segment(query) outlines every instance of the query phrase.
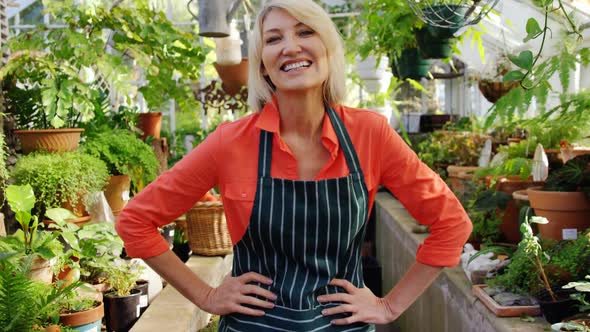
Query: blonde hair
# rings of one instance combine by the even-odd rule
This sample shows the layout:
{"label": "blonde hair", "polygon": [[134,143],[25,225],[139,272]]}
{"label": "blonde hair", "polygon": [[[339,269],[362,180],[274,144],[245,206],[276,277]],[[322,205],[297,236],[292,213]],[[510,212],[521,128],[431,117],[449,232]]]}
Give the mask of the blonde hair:
{"label": "blonde hair", "polygon": [[334,24],[326,12],[317,4],[310,0],[269,0],[264,5],[257,16],[249,45],[249,68],[248,91],[248,102],[253,111],[260,111],[265,103],[272,100],[274,88],[270,79],[262,75],[262,24],[267,14],[276,8],[285,10],[296,19],[318,33],[327,50],[329,69],[327,80],[323,84],[323,100],[326,105],[334,105],[340,103],[344,97],[345,89],[345,60],[342,39]]}

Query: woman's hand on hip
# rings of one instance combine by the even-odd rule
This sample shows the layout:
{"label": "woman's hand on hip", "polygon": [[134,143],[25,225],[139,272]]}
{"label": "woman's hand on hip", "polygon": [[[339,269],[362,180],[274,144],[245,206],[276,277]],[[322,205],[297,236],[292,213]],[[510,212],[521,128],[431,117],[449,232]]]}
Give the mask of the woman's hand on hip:
{"label": "woman's hand on hip", "polygon": [[[276,300],[276,295],[269,291],[263,288],[249,283],[256,282],[268,285],[272,285],[272,280],[264,276],[254,272],[249,272],[237,277],[226,276],[220,285],[216,288],[212,288],[205,300],[200,307],[207,312],[218,315],[225,315],[233,313],[239,313],[247,315],[258,316],[264,315],[264,311],[244,306],[245,304],[266,309],[272,309],[274,306],[274,300]],[[271,301],[256,298],[254,295],[258,295]]]}
{"label": "woman's hand on hip", "polygon": [[393,321],[398,318],[399,313],[395,313],[385,299],[375,296],[369,288],[358,288],[348,281],[341,279],[335,279],[330,282],[330,285],[342,287],[347,293],[340,293],[323,295],[318,297],[319,303],[338,302],[343,302],[340,305],[323,310],[322,315],[327,316],[336,314],[347,313],[351,314],[349,317],[333,320],[331,324],[338,325],[346,325],[361,322],[373,324],[386,324]]}

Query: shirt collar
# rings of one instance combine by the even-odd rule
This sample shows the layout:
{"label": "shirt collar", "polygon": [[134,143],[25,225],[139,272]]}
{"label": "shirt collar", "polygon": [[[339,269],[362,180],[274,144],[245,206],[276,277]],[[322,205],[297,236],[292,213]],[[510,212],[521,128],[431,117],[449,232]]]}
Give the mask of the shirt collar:
{"label": "shirt collar", "polygon": [[[255,125],[260,129],[279,134],[280,136],[280,117],[276,97],[273,96],[272,101],[267,102],[261,111]],[[334,159],[337,155],[339,144],[336,134],[327,112],[325,112],[322,130],[322,142],[331,154]],[[335,105],[334,110],[339,114],[339,107]]]}

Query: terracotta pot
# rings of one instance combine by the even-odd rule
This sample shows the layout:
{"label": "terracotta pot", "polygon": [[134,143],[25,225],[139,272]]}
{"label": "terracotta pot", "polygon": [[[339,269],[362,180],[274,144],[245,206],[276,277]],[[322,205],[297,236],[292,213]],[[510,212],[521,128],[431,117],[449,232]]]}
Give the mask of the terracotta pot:
{"label": "terracotta pot", "polygon": [[53,279],[53,273],[52,268],[56,260],[46,260],[40,257],[38,257],[33,260],[30,271],[29,271],[28,275],[30,279],[39,281],[47,284],[51,284]]}
{"label": "terracotta pot", "polygon": [[[130,188],[130,175],[117,175],[110,177],[108,184],[105,189],[105,193],[106,199],[114,215],[117,216],[125,206],[128,200]],[[123,199],[127,196],[127,200]]]}
{"label": "terracotta pot", "polygon": [[590,226],[590,202],[583,192],[560,192],[544,191],[539,187],[527,188],[527,193],[530,203],[534,210],[536,215],[544,217],[549,220],[549,224],[542,224],[538,225],[539,231],[543,238],[553,239],[558,240],[575,238],[575,234],[584,230]]}
{"label": "terracotta pot", "polygon": [[47,327],[43,330],[46,332],[60,332],[62,331],[60,326],[58,325],[52,325]]}
{"label": "terracotta pot", "polygon": [[[519,210],[514,199],[510,199],[507,204],[505,211],[498,211],[503,214],[502,216],[502,224],[500,225],[500,229],[506,241],[510,243],[518,243],[521,238],[520,234],[519,215]],[[512,196],[514,192],[536,186],[542,186],[544,182],[536,182],[531,179],[523,180],[518,177],[499,178],[496,188],[496,192],[503,192]]]}
{"label": "terracotta pot", "polygon": [[100,330],[100,323],[104,315],[104,306],[101,301],[99,305],[91,309],[84,311],[66,314],[60,314],[60,323],[67,326],[74,327],[78,327],[91,324],[98,325]]}
{"label": "terracotta pot", "polygon": [[447,167],[448,176],[450,187],[458,196],[463,196],[466,190],[466,186],[469,182],[473,182],[475,172],[481,168],[474,166],[461,166],[451,165]]}
{"label": "terracotta pot", "polygon": [[247,86],[248,78],[248,58],[243,58],[240,64],[232,65],[221,65],[214,62],[214,66],[222,82],[222,88],[227,94],[234,95],[238,94],[243,86]]}
{"label": "terracotta pot", "polygon": [[14,132],[21,142],[21,147],[24,154],[41,150],[51,152],[63,152],[76,150],[79,146],[80,134],[85,130],[80,128],[66,128],[64,129],[32,130],[15,130]]}
{"label": "terracotta pot", "polygon": [[161,127],[162,117],[162,112],[149,112],[147,113],[140,113],[138,119],[138,126],[143,132],[142,136],[142,140],[146,140],[147,137],[151,136],[154,138],[160,138]]}

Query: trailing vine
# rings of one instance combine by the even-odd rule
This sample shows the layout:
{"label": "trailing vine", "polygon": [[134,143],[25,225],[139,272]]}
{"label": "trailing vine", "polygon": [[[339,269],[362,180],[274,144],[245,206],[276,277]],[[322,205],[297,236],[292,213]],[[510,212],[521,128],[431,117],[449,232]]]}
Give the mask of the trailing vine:
{"label": "trailing vine", "polygon": [[[526,128],[530,126],[543,127],[548,131],[558,123],[575,129],[570,136],[563,139],[578,139],[589,128],[586,124],[590,121],[590,117],[585,110],[590,101],[590,96],[587,92],[567,93],[570,83],[570,72],[575,70],[578,64],[585,66],[590,63],[590,52],[589,48],[581,46],[581,31],[587,27],[584,25],[576,26],[571,14],[566,12],[561,0],[536,0],[535,4],[544,10],[543,28],[535,18],[528,18],[526,26],[526,36],[522,42],[526,42],[541,37],[541,45],[535,55],[531,50],[525,50],[516,55],[509,55],[509,60],[519,69],[510,71],[503,77],[503,81],[518,81],[519,85],[497,101],[488,111],[485,127],[490,128],[493,124],[502,125],[506,127],[517,127]],[[548,34],[552,32],[548,24],[549,15],[554,13],[565,17],[566,30],[557,47],[560,51],[556,54],[549,56],[543,54]],[[551,94],[559,97],[559,104],[547,110],[545,106]],[[561,85],[561,91],[556,91],[550,82],[552,76],[557,76]],[[528,111],[536,105],[538,116],[526,119]]]}

